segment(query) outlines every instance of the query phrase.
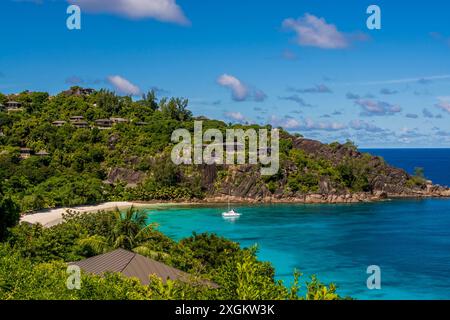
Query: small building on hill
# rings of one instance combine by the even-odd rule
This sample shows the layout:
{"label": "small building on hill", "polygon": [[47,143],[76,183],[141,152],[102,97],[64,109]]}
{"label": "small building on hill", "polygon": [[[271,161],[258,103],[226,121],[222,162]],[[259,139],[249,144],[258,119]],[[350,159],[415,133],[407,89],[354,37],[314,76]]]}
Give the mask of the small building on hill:
{"label": "small building on hill", "polygon": [[113,122],[112,120],[108,119],[97,119],[99,120],[95,120],[96,126],[100,129],[108,129],[112,128]]}
{"label": "small building on hill", "polygon": [[77,128],[89,128],[89,124],[85,121],[76,121],[72,122],[72,125],[76,127]]}
{"label": "small building on hill", "polygon": [[[116,249],[116,250],[80,261],[70,263],[70,265],[76,265],[86,272],[92,274],[101,275],[107,272],[118,272],[127,277],[138,278],[143,285],[148,285],[150,281],[150,275],[155,275],[160,278],[165,283],[168,279],[173,280],[177,280],[185,282],[189,282],[191,276],[187,273],[157,261],[124,249]],[[213,288],[218,288],[218,285],[212,282],[204,280],[202,283]]]}
{"label": "small building on hill", "polygon": [[31,157],[33,153],[33,150],[29,148],[20,148],[20,158],[22,159],[26,159]]}
{"label": "small building on hill", "polygon": [[75,122],[84,120],[84,117],[82,116],[71,116],[70,119],[71,122]]}
{"label": "small building on hill", "polygon": [[8,112],[21,111],[22,109],[22,103],[15,101],[8,101],[6,104],[6,109]]}
{"label": "small building on hill", "polygon": [[110,118],[110,119],[114,124],[123,123],[129,123],[129,119],[123,118],[112,118],[114,117]]}
{"label": "small building on hill", "polygon": [[50,155],[46,150],[42,150],[34,154],[37,156],[41,157],[45,157]]}
{"label": "small building on hill", "polygon": [[76,96],[89,95],[93,94],[95,91],[95,89],[78,87],[73,87],[68,90],[64,91],[63,93],[67,95],[72,95]]}
{"label": "small building on hill", "polygon": [[65,123],[66,125],[66,121],[61,120],[58,120],[53,122],[52,121],[52,125],[58,127],[60,127],[64,125]]}

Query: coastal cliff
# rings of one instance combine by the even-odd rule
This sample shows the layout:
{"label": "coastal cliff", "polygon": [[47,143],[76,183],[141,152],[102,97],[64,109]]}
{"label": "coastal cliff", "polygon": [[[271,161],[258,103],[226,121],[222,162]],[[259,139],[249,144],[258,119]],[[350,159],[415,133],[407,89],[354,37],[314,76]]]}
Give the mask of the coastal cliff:
{"label": "coastal cliff", "polygon": [[[325,144],[318,141],[294,136],[284,132],[281,139],[289,146],[281,160],[279,174],[272,176],[260,176],[260,165],[202,165],[189,167],[185,166],[176,170],[178,182],[185,183],[197,176],[203,193],[203,197],[181,197],[174,199],[160,198],[155,200],[195,201],[211,203],[235,202],[258,203],[353,203],[375,201],[391,198],[412,197],[422,198],[429,197],[450,197],[450,189],[436,184],[424,178],[408,174],[405,170],[394,167],[385,162],[383,158],[358,151],[353,144]],[[112,184],[123,183],[133,190],[144,188],[146,182],[156,174],[153,170],[142,171],[115,167],[110,170],[106,181]],[[141,194],[128,199],[150,201],[155,199]],[[150,162],[157,167],[158,161],[156,157]]]}
{"label": "coastal cliff", "polygon": [[[358,151],[355,147],[341,144],[324,144],[318,141],[293,136],[286,134],[282,137],[292,142],[292,150],[298,150],[313,163],[325,162],[332,168],[342,169],[348,162],[352,167],[364,166],[359,175],[363,175],[364,185],[356,189],[351,185],[346,185],[337,179],[333,179],[333,175],[326,172],[317,175],[317,186],[311,185],[309,190],[294,188],[290,177],[300,174],[310,174],[312,170],[306,166],[301,167],[293,159],[284,159],[281,166],[280,174],[273,178],[268,179],[261,176],[257,167],[248,165],[222,167],[210,166],[203,171],[204,176],[210,178],[205,188],[209,190],[205,202],[225,202],[229,200],[233,202],[270,202],[315,203],[354,203],[381,200],[389,198],[410,197],[450,197],[450,188],[436,185],[424,178],[410,175],[405,170],[393,167],[385,162],[382,158]],[[218,171],[224,178],[218,177]],[[358,179],[356,172],[353,179]]]}

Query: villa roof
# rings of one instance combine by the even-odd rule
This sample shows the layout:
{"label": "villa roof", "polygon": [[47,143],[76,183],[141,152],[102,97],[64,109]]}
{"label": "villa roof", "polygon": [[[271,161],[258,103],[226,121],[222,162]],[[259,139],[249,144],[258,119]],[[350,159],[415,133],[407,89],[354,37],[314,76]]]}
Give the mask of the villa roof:
{"label": "villa roof", "polygon": [[71,123],[75,126],[87,126],[88,124],[88,122],[84,121],[75,121]]}
{"label": "villa roof", "polygon": [[117,117],[111,117],[110,120],[116,122],[129,122],[129,119]]}
{"label": "villa roof", "polygon": [[[106,272],[119,272],[128,277],[137,277],[143,285],[148,285],[150,281],[149,276],[153,274],[161,278],[164,283],[168,279],[174,280],[189,281],[189,274],[162,263],[135,253],[124,249],[116,249],[116,250],[80,261],[69,263],[72,265],[77,265],[86,272],[101,275]],[[217,288],[217,285],[211,282],[204,283],[216,288]]]}

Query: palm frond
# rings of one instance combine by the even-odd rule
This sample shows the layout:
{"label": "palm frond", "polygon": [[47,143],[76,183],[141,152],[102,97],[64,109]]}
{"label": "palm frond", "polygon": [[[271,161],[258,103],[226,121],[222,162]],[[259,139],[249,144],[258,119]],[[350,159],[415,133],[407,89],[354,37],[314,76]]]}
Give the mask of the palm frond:
{"label": "palm frond", "polygon": [[88,248],[94,252],[95,254],[99,254],[103,253],[107,251],[109,247],[107,239],[105,237],[97,235],[93,235],[86,238],[81,239],[76,243],[82,247]]}

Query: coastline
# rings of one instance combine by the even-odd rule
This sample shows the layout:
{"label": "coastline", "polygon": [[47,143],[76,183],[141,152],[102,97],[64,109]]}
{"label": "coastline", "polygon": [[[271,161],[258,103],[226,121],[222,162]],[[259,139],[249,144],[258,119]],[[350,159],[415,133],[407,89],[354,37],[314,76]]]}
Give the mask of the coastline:
{"label": "coastline", "polygon": [[102,203],[95,205],[91,205],[70,207],[66,207],[50,209],[45,209],[36,211],[30,214],[25,214],[21,216],[20,221],[31,224],[41,223],[45,227],[51,227],[63,222],[63,214],[69,210],[78,212],[83,213],[92,213],[100,211],[112,211],[117,208],[122,209],[126,209],[132,206],[139,207],[149,207],[163,206],[168,204],[160,203],[147,203],[131,202],[124,201],[120,202],[108,202]]}
{"label": "coastline", "polygon": [[339,194],[309,194],[299,197],[276,197],[254,198],[247,198],[232,196],[218,196],[188,201],[165,201],[161,200],[149,201],[130,201],[108,202],[92,205],[46,209],[36,211],[29,214],[23,214],[19,221],[31,224],[41,223],[44,227],[51,227],[63,222],[63,214],[69,210],[84,213],[92,213],[100,211],[112,211],[117,208],[122,210],[132,207],[155,209],[163,207],[182,205],[219,204],[230,202],[234,203],[257,204],[271,203],[314,204],[350,204],[381,201],[392,199],[408,198],[415,199],[438,198],[450,198],[450,192],[441,193],[393,194],[387,194],[383,192],[371,193],[358,193],[338,195]]}

